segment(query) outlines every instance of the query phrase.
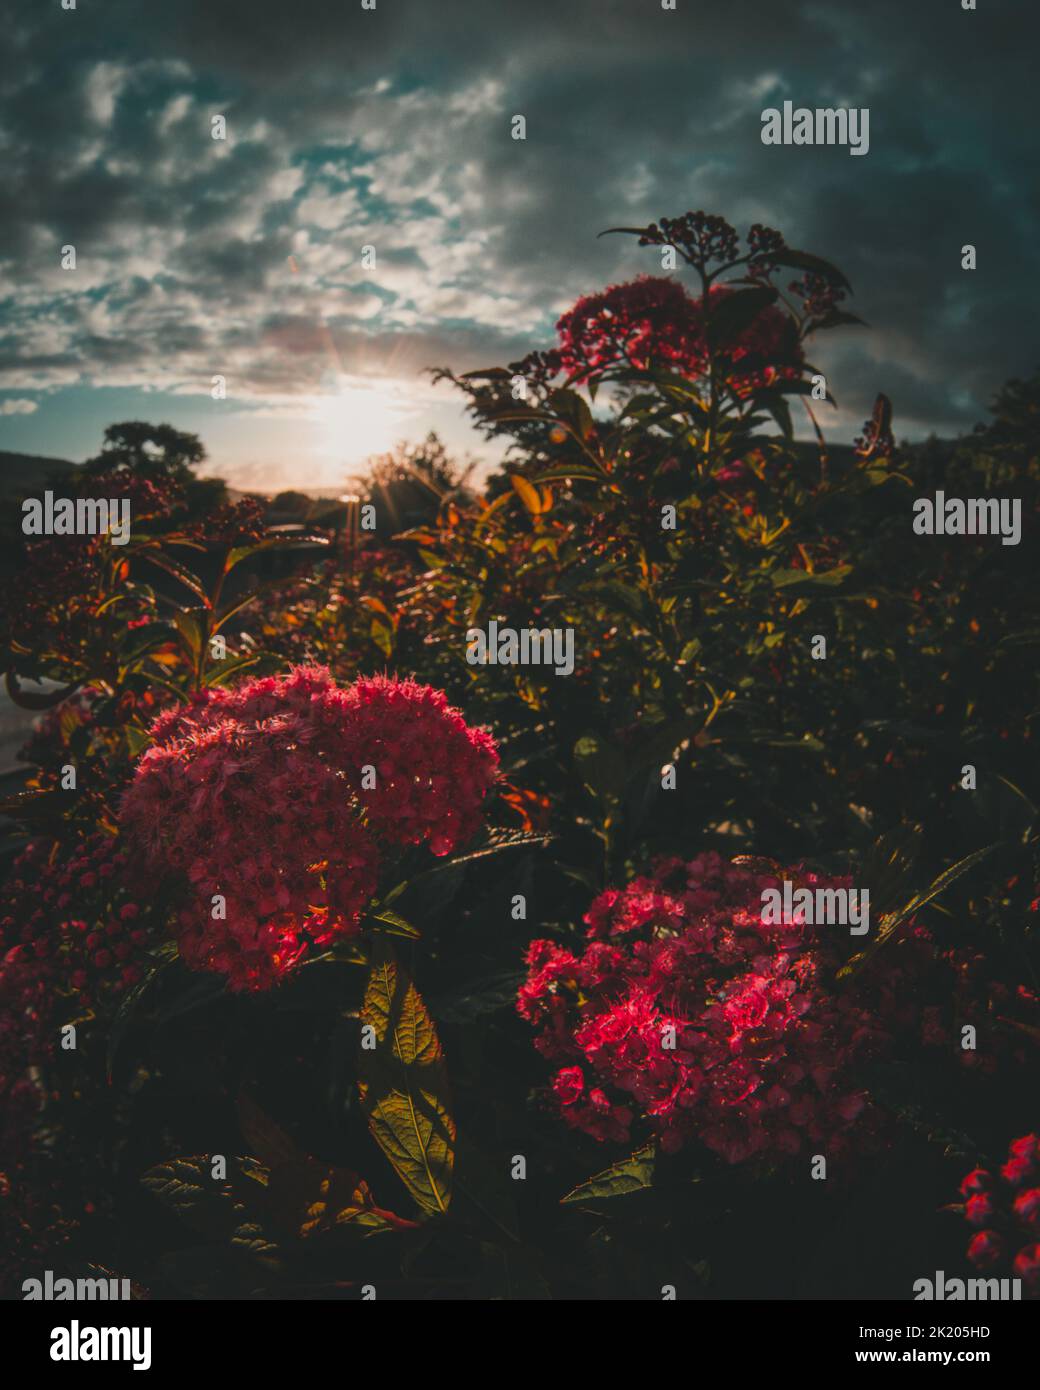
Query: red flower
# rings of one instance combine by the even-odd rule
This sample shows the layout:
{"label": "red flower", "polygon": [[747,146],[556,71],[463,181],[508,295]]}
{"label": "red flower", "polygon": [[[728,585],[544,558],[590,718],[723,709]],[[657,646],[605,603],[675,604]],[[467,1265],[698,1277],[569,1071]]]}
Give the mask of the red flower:
{"label": "red flower", "polygon": [[980,1228],[986,1226],[994,1218],[994,1205],[989,1193],[981,1193],[972,1196],[968,1199],[965,1209],[966,1217],[970,1224]]}
{"label": "red flower", "polygon": [[[667,1152],[697,1139],[730,1161],[781,1159],[826,1142],[829,1152],[841,1151],[853,1129],[869,1134],[876,1118],[865,1096],[845,1078],[851,1057],[878,1049],[885,1037],[865,1010],[824,993],[815,983],[821,947],[802,926],[769,927],[761,922],[761,889],[776,882],[707,854],[679,868],[685,882],[674,885],[675,863],[598,897],[586,915],[589,943],[581,959],[547,942],[534,942],[528,954],[529,977],[519,994],[518,1011],[539,1029],[538,1050],[565,1063],[552,1087],[567,1122],[599,1138],[627,1141],[633,1116],[640,1112]],[[582,1105],[572,1083],[587,1069],[597,1082]]]}
{"label": "red flower", "polygon": [[961,1194],[966,1197],[987,1191],[992,1183],[991,1175],[984,1169],[976,1168],[963,1179],[960,1188]]}
{"label": "red flower", "polygon": [[[544,356],[543,365],[552,374],[561,371],[578,383],[619,365],[643,370],[656,366],[695,378],[707,374],[710,357],[701,302],[690,297],[680,282],[666,277],[641,276],[634,281],[610,287],[604,291],[581,298],[558,322],[559,347]],[[803,357],[793,321],[781,310],[768,305],[723,353],[724,370],[730,384],[741,396],[780,377],[798,377],[803,366]],[[709,314],[735,290],[718,284],[709,290]]]}
{"label": "red flower", "polygon": [[1040,1244],[1035,1243],[1024,1248],[1018,1252],[1013,1263],[1014,1275],[1022,1280],[1024,1285],[1030,1296],[1040,1295]]}
{"label": "red flower", "polygon": [[1001,1170],[1002,1177],[1012,1186],[1017,1187],[1040,1175],[1040,1139],[1035,1135],[1030,1134],[1014,1141],[1010,1147],[1008,1160]]}
{"label": "red flower", "polygon": [[[878,1137],[883,1117],[856,1078],[861,1062],[923,1044],[947,1049],[952,1066],[962,1058],[952,1042],[954,1022],[986,1016],[989,995],[975,956],[939,948],[929,933],[910,922],[889,946],[882,965],[871,964],[840,991],[831,984],[844,958],[834,928],[801,922],[770,924],[762,921],[762,890],[779,886],[779,878],[707,853],[685,865],[674,860],[597,897],[585,915],[588,943],[580,956],[548,941],[533,942],[527,955],[528,977],[518,994],[518,1012],[536,1028],[535,1047],[560,1067],[551,1089],[566,1122],[599,1138],[626,1141],[635,1116],[669,1152],[698,1141],[731,1162],[779,1162],[806,1151],[840,1155],[867,1148]],[[828,880],[794,867],[783,876],[815,887],[848,887],[847,879]],[[968,1178],[979,1225],[985,1220],[984,1173]],[[578,1072],[588,1090],[580,1095],[572,1089]]]}
{"label": "red flower", "polygon": [[1026,1225],[1036,1228],[1040,1228],[1040,1188],[1035,1187],[1021,1192],[1016,1198],[1013,1204],[1013,1210],[1016,1217]]}
{"label": "red flower", "polygon": [[553,1090],[562,1105],[570,1105],[580,1098],[584,1090],[584,1077],[580,1067],[563,1068],[557,1075],[553,1084]]}
{"label": "red flower", "polygon": [[[378,676],[359,679],[343,696],[342,764],[370,825],[395,845],[428,843],[432,853],[441,857],[470,838],[479,825],[481,803],[497,772],[498,755],[490,734],[468,726],[460,712],[450,707],[444,693],[416,683]],[[375,786],[367,786],[362,770],[366,766],[376,769]]]}
{"label": "red flower", "polygon": [[1000,1236],[992,1230],[984,1230],[975,1235],[969,1244],[967,1254],[972,1264],[981,1269],[987,1270],[997,1267],[1003,1256],[1003,1246]]}
{"label": "red flower", "polygon": [[976,1170],[965,1178],[961,1185],[962,1193],[972,1192],[963,1211],[969,1224],[987,1226],[972,1237],[966,1254],[971,1263],[982,1269],[1007,1273],[1021,1280],[1027,1297],[1040,1297],[1040,1245],[1031,1239],[1040,1227],[1040,1186],[1026,1187],[1025,1183],[1040,1170],[1040,1140],[1036,1134],[1028,1134],[1011,1142],[1007,1163],[1001,1169],[1000,1181],[995,1182],[988,1173]]}
{"label": "red flower", "polygon": [[481,803],[497,771],[497,754],[489,734],[470,728],[442,693],[409,681],[375,677],[341,690],[322,667],[299,667],[285,677],[253,679],[234,690],[204,691],[191,705],[163,714],[151,727],[155,745],[142,756],[120,812],[127,834],[142,851],[148,874],[177,877],[188,893],[176,925],[181,954],[192,967],[225,973],[233,989],[265,989],[290,972],[309,951],[354,933],[376,886],[384,846],[427,843],[435,854],[445,854],[473,834],[479,823]]}

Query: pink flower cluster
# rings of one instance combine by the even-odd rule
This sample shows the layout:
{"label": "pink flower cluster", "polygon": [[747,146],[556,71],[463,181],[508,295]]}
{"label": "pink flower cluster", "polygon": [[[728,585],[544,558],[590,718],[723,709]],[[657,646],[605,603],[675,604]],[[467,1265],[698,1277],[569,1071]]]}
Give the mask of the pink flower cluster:
{"label": "pink flower cluster", "polygon": [[323,667],[297,667],[287,676],[250,680],[236,689],[206,691],[190,706],[161,715],[151,730],[156,745],[143,754],[122,803],[121,819],[131,841],[143,852],[145,872],[178,878],[188,890],[176,929],[182,956],[192,967],[222,972],[234,989],[266,989],[292,969],[309,950],[353,932],[376,887],[383,848],[428,843],[433,853],[443,856],[470,837],[479,825],[481,804],[496,774],[498,756],[489,734],[469,727],[442,693],[408,680],[374,676],[340,689]]}
{"label": "pink flower cluster", "polygon": [[538,1028],[536,1046],[559,1067],[551,1088],[564,1121],[604,1141],[627,1142],[636,1120],[672,1152],[695,1139],[730,1162],[776,1162],[807,1151],[840,1157],[854,1135],[860,1147],[879,1141],[883,1118],[857,1077],[862,1062],[888,1055],[897,1041],[909,1038],[959,1054],[958,1025],[984,1016],[977,985],[968,988],[971,963],[938,951],[926,930],[912,925],[845,988],[836,986],[834,977],[848,953],[848,934],[836,927],[762,923],[762,891],[791,878],[799,887],[848,888],[848,879],[826,879],[793,867],[779,875],[706,852],[685,865],[674,859],[661,864],[651,875],[597,896],[585,918],[589,943],[580,956],[547,940],[532,942],[527,959],[529,974],[518,999],[519,1013]]}
{"label": "pink flower cluster", "polygon": [[969,1259],[979,1270],[1020,1278],[1027,1297],[1040,1298],[1040,1136],[1029,1134],[1011,1142],[1007,1160],[996,1177],[984,1169],[974,1169],[961,1183],[965,1219],[976,1230],[966,1250]]}

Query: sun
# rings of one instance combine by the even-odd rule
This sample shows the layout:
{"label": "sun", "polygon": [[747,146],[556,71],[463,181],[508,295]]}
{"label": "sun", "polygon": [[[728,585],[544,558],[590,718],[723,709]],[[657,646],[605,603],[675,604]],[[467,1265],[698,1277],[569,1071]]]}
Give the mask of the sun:
{"label": "sun", "polygon": [[317,452],[323,457],[354,466],[373,455],[391,450],[399,435],[406,410],[395,391],[377,382],[353,381],[343,378],[334,391],[315,398],[314,418],[318,433]]}

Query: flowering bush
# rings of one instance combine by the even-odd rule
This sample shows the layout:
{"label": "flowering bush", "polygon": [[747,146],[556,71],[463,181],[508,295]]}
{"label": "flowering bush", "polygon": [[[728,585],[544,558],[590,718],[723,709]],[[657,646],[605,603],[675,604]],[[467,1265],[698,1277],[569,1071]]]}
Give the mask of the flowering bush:
{"label": "flowering bush", "polygon": [[[110,596],[114,577],[125,568],[125,547],[113,548],[105,535],[23,537],[24,555],[17,590],[5,588],[0,606],[0,641],[13,648],[25,647],[60,657],[74,669],[88,668],[97,649],[100,607]],[[180,488],[168,480],[155,481],[113,471],[76,478],[69,491],[82,498],[122,499],[129,503],[132,526],[148,528],[165,526],[181,504]],[[140,614],[146,608],[139,602],[119,616],[124,623],[134,609]]]}
{"label": "flowering bush", "polygon": [[142,977],[150,938],[141,909],[121,884],[126,860],[109,834],[96,834],[69,847],[45,837],[30,841],[15,860],[0,899],[0,1291],[16,1286],[37,1263],[50,1259],[75,1230],[76,1191],[83,1173],[70,1147],[64,1150],[36,1132],[41,1116],[53,1126],[56,1103],[70,1097],[44,1082],[59,1052],[62,1026],[110,1006]]}
{"label": "flowering bush", "polygon": [[[227,501],[223,483],[190,478],[201,442],[136,422],[113,427],[88,484],[110,495],[137,488],[127,545],[86,537],[25,540],[10,507],[4,611],[10,701],[45,715],[9,783],[0,832],[0,1215],[0,1284],[97,1263],[146,1278],[156,1297],[341,1296],[366,1281],[414,1296],[643,1298],[684,1269],[681,1296],[909,1296],[894,1250],[928,1269],[936,1202],[990,1135],[1017,1133],[1037,1070],[1038,841],[1033,534],[1040,515],[1035,423],[1040,381],[1011,383],[995,401],[993,424],[959,441],[900,446],[885,396],[853,446],[825,442],[810,337],[855,326],[841,270],[757,225],[742,240],[723,218],[693,213],[630,230],[669,273],[588,291],[562,318],[549,351],[456,379],[480,428],[509,440],[506,465],[480,479],[453,465],[435,439],[397,452],[345,498]],[[984,534],[906,544],[912,493],[1021,499],[1024,544],[1007,548]],[[978,1248],[1032,1275],[1036,1181],[1005,1176],[968,1195]],[[870,933],[762,920],[761,892],[785,877],[807,887],[870,889]],[[573,668],[468,660],[471,627],[572,633]],[[638,1148],[590,1178],[602,1144]],[[810,1180],[814,1153],[837,1159],[826,1184]],[[170,1238],[170,1212],[196,1229],[190,1244]],[[796,440],[793,412],[804,407],[815,443]],[[509,1155],[526,1157],[528,1182],[510,1180]],[[212,1178],[213,1152],[228,1156],[227,1182]]]}
{"label": "flowering bush", "polygon": [[180,877],[188,897],[178,916],[177,938],[182,957],[195,968],[220,971],[235,989],[267,989],[311,951],[353,933],[376,887],[384,847],[428,843],[434,854],[444,855],[473,834],[498,761],[493,742],[485,732],[470,728],[441,692],[396,678],[372,677],[341,690],[323,668],[296,667],[288,676],[257,678],[231,690],[202,691],[189,707],[162,714],[151,729],[155,744],[143,755],[122,801],[121,816],[132,844],[141,850],[145,873]]}
{"label": "flowering bush", "polygon": [[24,985],[33,1002],[26,998],[23,1018],[49,1023],[59,1013],[62,999],[75,994],[81,1004],[90,1005],[109,988],[117,993],[141,977],[140,963],[150,939],[141,922],[142,908],[124,888],[128,853],[110,835],[99,833],[68,847],[45,839],[31,841],[16,861],[0,902],[0,948],[3,954],[3,971],[11,971],[16,961],[22,962]]}
{"label": "flowering bush", "polygon": [[[736,291],[725,285],[712,285],[703,303],[692,299],[680,282],[662,277],[643,276],[632,282],[611,287],[600,293],[582,297],[557,323],[560,346],[531,361],[543,379],[562,372],[570,382],[582,383],[619,365],[645,371],[656,365],[696,379],[704,375],[710,362],[707,322]],[[765,304],[727,350],[727,375],[736,393],[741,396],[781,379],[796,379],[805,363],[793,319],[771,304]]]}
{"label": "flowering bush", "polygon": [[1015,1140],[1010,1145],[1007,1160],[996,1176],[981,1168],[974,1169],[961,1183],[961,1193],[965,1200],[962,1210],[966,1220],[975,1230],[967,1249],[968,1258],[980,1271],[1021,1279],[1027,1297],[1040,1298],[1040,1136],[1029,1134]]}
{"label": "flowering bush", "polygon": [[[910,922],[881,970],[868,967],[844,990],[835,980],[844,957],[839,928],[806,924],[803,912],[774,925],[762,916],[762,891],[780,888],[784,878],[809,889],[848,889],[850,879],[823,877],[799,867],[773,872],[727,862],[711,851],[688,862],[667,861],[622,889],[600,893],[585,916],[589,943],[581,957],[546,940],[533,941],[528,952],[528,979],[519,992],[518,1011],[539,1029],[535,1046],[555,1063],[562,1063],[551,1088],[565,1122],[603,1140],[626,1142],[637,1117],[669,1153],[697,1140],[729,1162],[777,1162],[809,1150],[841,1157],[855,1139],[860,1152],[876,1145],[881,1124],[878,1110],[860,1079],[864,1063],[889,1055],[898,1044],[945,1047],[955,1056],[955,1025],[986,1016],[977,1001],[979,960],[939,949],[928,932]],[[977,1053],[958,1054],[971,1066]]]}

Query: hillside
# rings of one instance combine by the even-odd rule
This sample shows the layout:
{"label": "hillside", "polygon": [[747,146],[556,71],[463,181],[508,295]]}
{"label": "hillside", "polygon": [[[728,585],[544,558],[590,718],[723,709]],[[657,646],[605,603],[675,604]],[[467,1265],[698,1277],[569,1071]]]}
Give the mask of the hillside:
{"label": "hillside", "polygon": [[49,475],[75,466],[69,460],[0,450],[0,495],[9,496],[46,481]]}

